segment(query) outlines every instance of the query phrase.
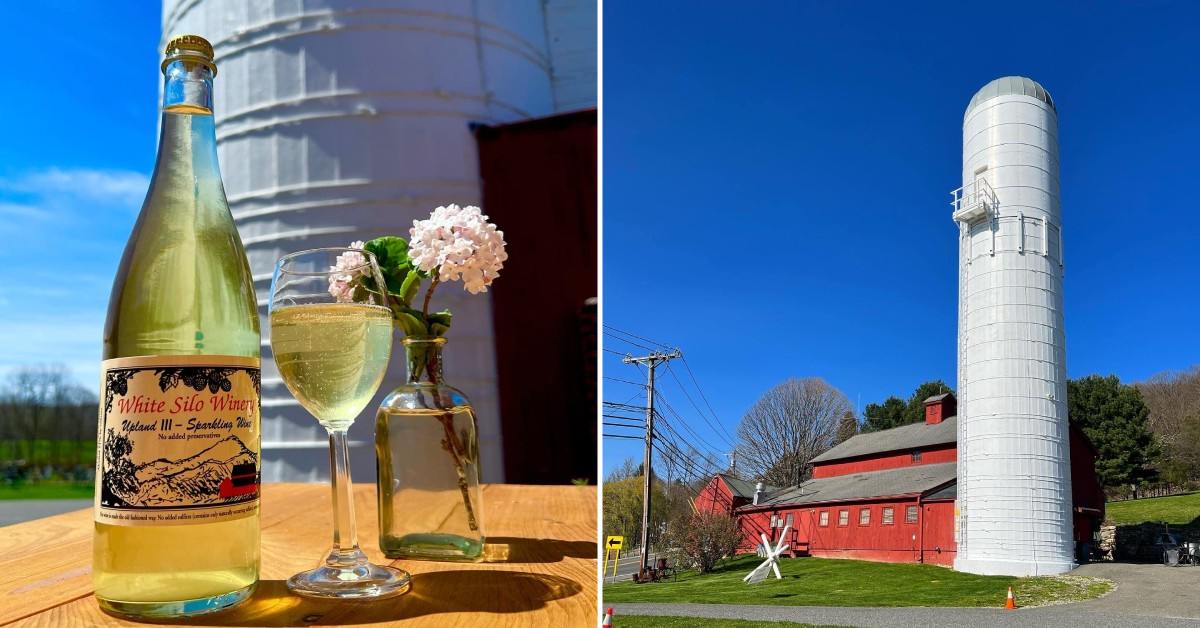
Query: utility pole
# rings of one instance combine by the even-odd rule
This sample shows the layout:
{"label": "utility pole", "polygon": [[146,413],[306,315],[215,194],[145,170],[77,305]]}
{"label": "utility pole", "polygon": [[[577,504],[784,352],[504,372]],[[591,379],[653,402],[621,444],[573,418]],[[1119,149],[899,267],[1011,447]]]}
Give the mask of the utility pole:
{"label": "utility pole", "polygon": [[736,476],[736,463],[737,461],[736,450],[729,452],[730,462],[729,473]]}
{"label": "utility pole", "polygon": [[644,364],[648,365],[645,447],[643,465],[644,484],[643,493],[643,506],[641,536],[641,576],[649,567],[649,533],[651,505],[652,449],[653,444],[655,372],[657,366],[670,360],[682,357],[681,351],[676,349],[669,353],[655,351],[646,356],[637,357],[627,356],[622,360],[626,364]]}

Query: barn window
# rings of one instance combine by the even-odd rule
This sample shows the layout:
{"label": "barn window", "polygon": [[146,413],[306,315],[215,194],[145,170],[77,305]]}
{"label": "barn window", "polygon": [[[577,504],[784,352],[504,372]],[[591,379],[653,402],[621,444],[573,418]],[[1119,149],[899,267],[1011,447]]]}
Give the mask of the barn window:
{"label": "barn window", "polygon": [[793,515],[794,514],[790,513],[786,515],[786,519],[785,526],[789,527],[793,525]]}
{"label": "barn window", "polygon": [[911,454],[911,462],[919,462],[921,459],[921,450],[913,450]]}
{"label": "barn window", "polygon": [[829,523],[829,511],[821,511],[819,515],[819,526],[823,527],[827,527]]}
{"label": "barn window", "polygon": [[881,525],[894,525],[894,508],[889,506],[882,508],[881,519]]}
{"label": "barn window", "polygon": [[778,524],[778,519],[776,515],[772,514],[770,518],[769,528],[775,528],[779,527]]}
{"label": "barn window", "polygon": [[860,508],[859,515],[859,526],[865,526],[870,524],[870,515],[871,513],[870,508]]}
{"label": "barn window", "polygon": [[913,505],[906,506],[906,523],[916,523],[918,515],[918,510],[917,506]]}
{"label": "barn window", "polygon": [[849,510],[839,510],[839,514],[838,523],[839,526],[847,526],[849,518]]}

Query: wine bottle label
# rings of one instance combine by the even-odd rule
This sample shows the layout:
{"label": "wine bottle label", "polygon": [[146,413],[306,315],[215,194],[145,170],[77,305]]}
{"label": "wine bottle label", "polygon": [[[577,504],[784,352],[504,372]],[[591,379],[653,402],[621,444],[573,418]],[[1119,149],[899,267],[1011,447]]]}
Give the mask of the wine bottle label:
{"label": "wine bottle label", "polygon": [[187,356],[147,356],[112,359],[102,362],[102,396],[97,443],[98,488],[95,498],[95,521],[113,525],[176,525],[219,522],[255,515],[258,509],[260,477],[260,360],[235,356],[191,355]]}

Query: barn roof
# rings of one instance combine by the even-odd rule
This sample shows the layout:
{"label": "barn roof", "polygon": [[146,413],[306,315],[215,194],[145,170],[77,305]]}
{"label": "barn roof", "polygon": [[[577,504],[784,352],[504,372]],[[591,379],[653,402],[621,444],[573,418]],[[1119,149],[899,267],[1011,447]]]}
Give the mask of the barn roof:
{"label": "barn roof", "polygon": [[957,438],[957,417],[950,417],[937,424],[916,423],[880,431],[858,434],[811,460],[818,463],[891,451],[900,451],[940,444],[955,443]]}
{"label": "barn roof", "polygon": [[744,506],[738,510],[841,501],[926,493],[956,481],[957,475],[956,462],[918,465],[878,471],[864,472],[810,480],[798,486],[769,495],[756,506],[752,505]]}
{"label": "barn roof", "polygon": [[[730,489],[734,496],[753,499],[755,488],[755,483],[746,481],[726,473],[718,474]],[[779,487],[768,486],[764,486],[764,493],[768,493],[779,490]]]}

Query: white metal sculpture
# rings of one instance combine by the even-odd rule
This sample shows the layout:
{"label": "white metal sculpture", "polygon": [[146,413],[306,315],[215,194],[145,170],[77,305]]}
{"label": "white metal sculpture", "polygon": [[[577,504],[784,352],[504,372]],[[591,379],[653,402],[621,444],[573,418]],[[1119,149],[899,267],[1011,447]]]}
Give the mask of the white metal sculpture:
{"label": "white metal sculpture", "polygon": [[755,584],[764,580],[768,572],[773,570],[776,579],[782,579],[778,564],[778,558],[788,547],[786,540],[790,525],[783,528],[778,545],[773,547],[765,534],[760,534],[766,554],[766,560],[744,577],[744,583]]}

